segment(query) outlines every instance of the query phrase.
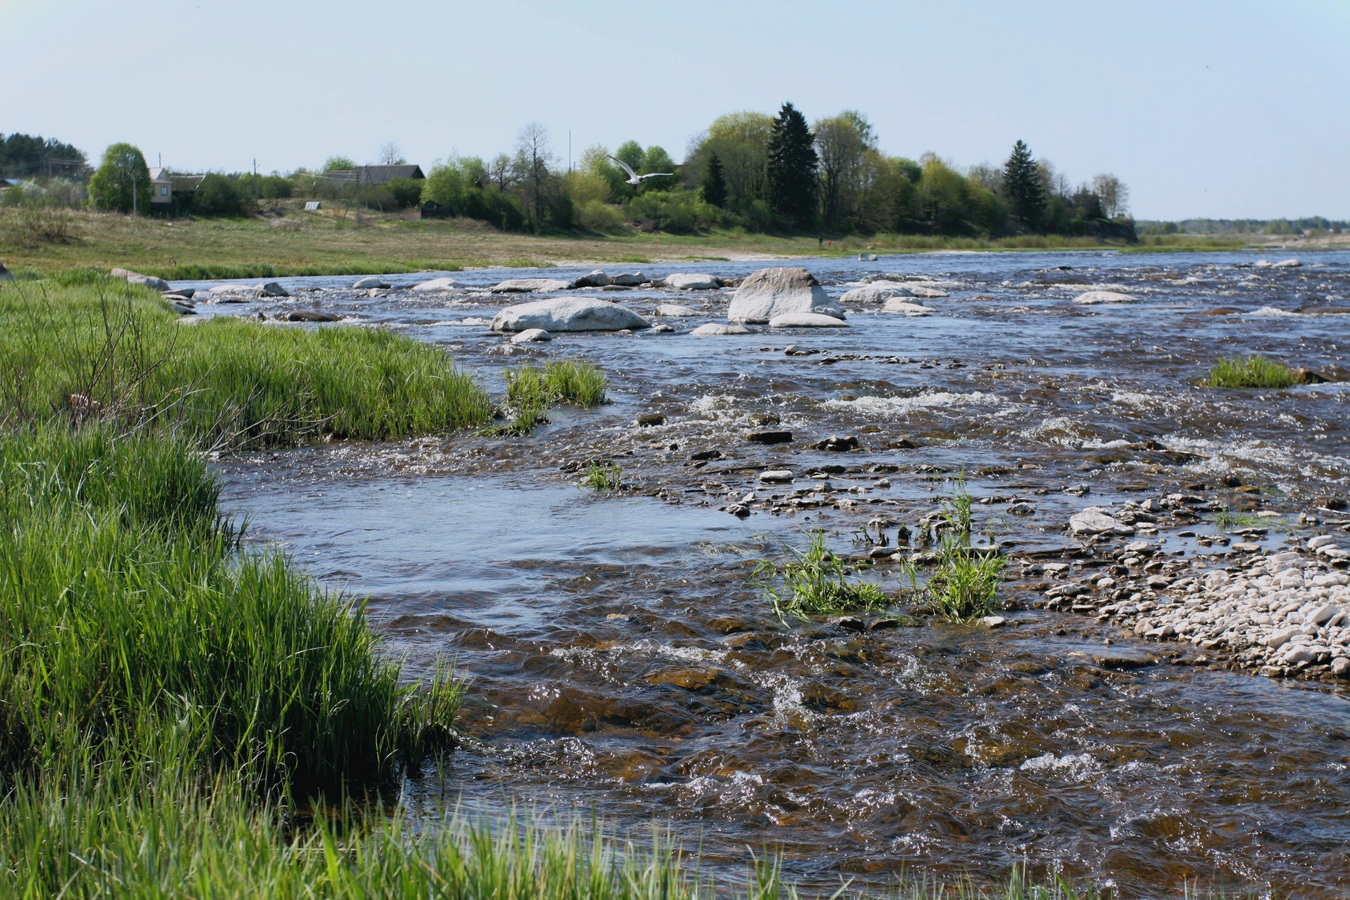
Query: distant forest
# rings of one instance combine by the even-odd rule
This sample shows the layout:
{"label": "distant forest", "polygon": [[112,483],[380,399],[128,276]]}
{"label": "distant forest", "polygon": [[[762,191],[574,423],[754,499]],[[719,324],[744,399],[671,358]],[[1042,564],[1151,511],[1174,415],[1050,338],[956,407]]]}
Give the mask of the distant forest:
{"label": "distant forest", "polygon": [[0,178],[11,179],[20,179],[60,177],[88,177],[90,173],[86,154],[73,146],[51,138],[14,133],[8,135],[0,134]]}
{"label": "distant forest", "polygon": [[1161,221],[1142,221],[1136,224],[1141,235],[1177,234],[1218,235],[1233,235],[1264,234],[1271,235],[1338,234],[1350,232],[1350,220],[1332,220],[1316,216],[1296,219],[1214,219],[1200,218],[1183,220],[1175,222]]}

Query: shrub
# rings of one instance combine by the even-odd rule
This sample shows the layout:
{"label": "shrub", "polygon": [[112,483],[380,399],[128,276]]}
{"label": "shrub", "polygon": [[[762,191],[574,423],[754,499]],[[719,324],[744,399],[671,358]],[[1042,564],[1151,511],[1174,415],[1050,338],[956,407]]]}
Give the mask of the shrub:
{"label": "shrub", "polygon": [[423,180],[407,178],[398,178],[390,180],[385,187],[394,207],[400,209],[408,208],[418,205],[421,198],[423,186]]}
{"label": "shrub", "polygon": [[622,212],[619,208],[600,200],[588,200],[581,205],[577,214],[577,224],[584,229],[609,234],[619,233],[623,231],[625,226],[625,220]]}
{"label": "shrub", "polygon": [[192,200],[191,211],[196,214],[204,216],[235,217],[242,214],[244,210],[244,198],[234,180],[218,173],[210,173],[205,176],[195,190]]}
{"label": "shrub", "polygon": [[1226,388],[1286,388],[1298,382],[1295,373],[1287,366],[1281,363],[1268,360],[1258,355],[1222,358],[1211,370],[1203,382],[1204,386]]}

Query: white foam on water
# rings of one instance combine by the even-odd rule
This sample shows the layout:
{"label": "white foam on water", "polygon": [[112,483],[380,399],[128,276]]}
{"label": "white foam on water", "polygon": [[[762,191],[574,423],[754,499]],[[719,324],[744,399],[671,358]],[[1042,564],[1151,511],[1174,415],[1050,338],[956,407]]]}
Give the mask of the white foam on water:
{"label": "white foam on water", "polygon": [[945,391],[935,391],[908,397],[893,397],[863,396],[853,400],[835,399],[827,400],[822,403],[823,408],[859,414],[871,418],[888,420],[900,418],[922,411],[952,407],[1002,403],[1001,399],[995,394],[979,391],[968,393],[960,393]]}
{"label": "white foam on water", "polygon": [[1284,310],[1269,306],[1264,306],[1246,315],[1252,317],[1269,318],[1286,317],[1301,317],[1303,314],[1295,312]]}
{"label": "white foam on water", "polygon": [[1256,440],[1224,442],[1211,439],[1172,435],[1161,440],[1168,449],[1194,453],[1208,457],[1187,467],[1195,471],[1220,474],[1229,472],[1236,466],[1268,473],[1272,470],[1291,472],[1310,478],[1327,478],[1340,483],[1350,483],[1350,456],[1333,455],[1272,445]]}
{"label": "white foam on water", "polygon": [[1058,756],[1052,753],[1047,753],[1040,756],[1025,760],[1018,768],[1024,772],[1059,775],[1069,780],[1082,783],[1096,778],[1101,774],[1101,765],[1087,753],[1072,755]]}

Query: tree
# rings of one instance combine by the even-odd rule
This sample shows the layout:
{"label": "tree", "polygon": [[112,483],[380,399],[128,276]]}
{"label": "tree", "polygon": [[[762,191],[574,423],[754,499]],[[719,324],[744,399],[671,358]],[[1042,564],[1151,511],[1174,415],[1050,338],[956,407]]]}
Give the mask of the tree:
{"label": "tree", "polygon": [[852,230],[855,224],[858,205],[863,188],[864,160],[868,150],[874,149],[874,139],[871,126],[865,116],[855,110],[846,110],[839,115],[817,121],[814,126],[816,148],[819,160],[821,209],[824,227],[835,231]]}
{"label": "tree", "polygon": [[696,139],[682,169],[691,185],[702,184],[711,155],[716,154],[723,167],[727,190],[726,208],[744,213],[766,195],[768,142],[773,126],[773,118],[762,113],[742,112],[721,116],[712,123],[706,134]]}
{"label": "tree", "polygon": [[356,168],[355,162],[350,158],[343,156],[331,156],[323,164],[322,171],[326,173],[341,170],[350,170]]}
{"label": "tree", "polygon": [[524,205],[534,231],[538,233],[544,222],[549,171],[549,165],[553,158],[546,128],[536,121],[525,126],[519,134],[514,166],[524,193]]}
{"label": "tree", "polygon": [[1092,180],[1092,190],[1100,200],[1106,218],[1113,218],[1126,214],[1128,209],[1128,188],[1115,175],[1107,173],[1095,176]]}
{"label": "tree", "polygon": [[401,149],[396,142],[390,141],[381,145],[379,153],[379,163],[383,165],[406,165],[406,160],[404,157]]}
{"label": "tree", "polygon": [[727,201],[727,186],[724,172],[720,157],[713,151],[710,156],[701,187],[702,194],[704,201],[713,206],[720,208],[724,207]]}
{"label": "tree", "polygon": [[816,210],[818,158],[814,145],[814,139],[804,116],[788,101],[783,105],[774,121],[769,139],[767,176],[769,204],[773,211],[795,228],[807,227],[814,219]]}
{"label": "tree", "polygon": [[151,193],[151,184],[148,168],[140,150],[134,146],[126,143],[117,143],[106,148],[98,169],[91,178],[89,185],[89,196],[92,204],[96,209],[126,213],[148,212]]}
{"label": "tree", "polygon": [[1041,179],[1041,173],[1027,145],[1018,139],[1004,167],[1002,186],[1004,196],[1009,205],[1012,216],[1021,226],[1029,230],[1038,230],[1041,226],[1046,204],[1046,195]]}

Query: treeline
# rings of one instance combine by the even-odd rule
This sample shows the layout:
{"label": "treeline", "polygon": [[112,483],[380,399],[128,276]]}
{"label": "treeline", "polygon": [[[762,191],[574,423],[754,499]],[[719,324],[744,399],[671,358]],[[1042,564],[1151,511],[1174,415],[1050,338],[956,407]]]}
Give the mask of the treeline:
{"label": "treeline", "polygon": [[[612,152],[600,145],[584,151],[577,165],[562,165],[543,126],[532,123],[520,131],[515,148],[491,158],[456,156],[433,164],[425,179],[404,178],[375,185],[351,176],[357,165],[346,157],[332,156],[319,168],[267,175],[216,173],[173,177],[174,214],[233,216],[255,214],[264,203],[292,198],[327,199],[388,211],[422,205],[424,214],[473,218],[507,231],[584,231],[612,233],[630,229],[688,234],[719,227],[752,231],[809,233],[825,237],[878,233],[992,237],[1023,233],[1078,235],[1135,240],[1134,222],[1128,218],[1128,188],[1111,173],[1076,184],[1018,140],[1002,166],[981,164],[962,171],[931,153],[916,160],[882,153],[872,125],[861,111],[849,110],[811,122],[789,102],[774,116],[750,111],[723,115],[690,141],[680,164],[664,148],[627,141]],[[132,145],[111,145],[88,184],[88,203],[96,208],[132,213],[148,212],[151,187],[142,153]],[[5,197],[5,203],[51,201],[51,192],[31,184]],[[381,147],[381,165],[404,163],[395,144]]]}
{"label": "treeline", "polygon": [[745,111],[720,117],[691,142],[683,162],[677,165],[665,148],[628,141],[612,153],[639,175],[673,172],[632,184],[604,147],[591,147],[573,169],[560,170],[543,127],[531,124],[522,131],[514,153],[501,153],[490,162],[478,157],[455,157],[433,166],[421,198],[455,214],[481,219],[504,229],[584,229],[609,233],[628,227],[685,234],[713,227],[740,227],[757,232],[790,231],[832,236],[884,232],[963,236],[994,236],[1031,232],[1134,239],[1126,185],[1108,173],[1076,186],[1019,142],[1002,168],[980,165],[963,172],[931,153],[916,160],[883,154],[865,115],[851,110],[810,124],[789,102],[774,116]]}
{"label": "treeline", "polygon": [[1339,234],[1350,231],[1350,221],[1329,219],[1319,216],[1294,219],[1189,219],[1176,222],[1152,221],[1139,223],[1139,233],[1149,235],[1182,234],[1211,235],[1244,235],[1255,234],[1278,235],[1310,235]]}
{"label": "treeline", "polygon": [[85,178],[89,176],[88,161],[85,154],[73,146],[50,138],[14,133],[7,136],[0,133],[0,178],[15,179],[62,177]]}

